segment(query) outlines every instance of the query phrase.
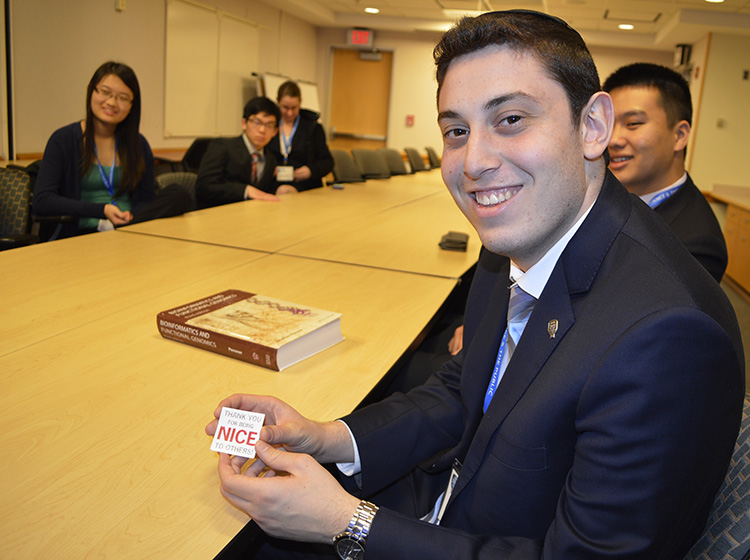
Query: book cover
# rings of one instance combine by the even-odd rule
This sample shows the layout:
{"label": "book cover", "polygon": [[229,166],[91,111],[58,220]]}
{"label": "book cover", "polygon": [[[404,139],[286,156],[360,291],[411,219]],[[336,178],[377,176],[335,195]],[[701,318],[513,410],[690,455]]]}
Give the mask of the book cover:
{"label": "book cover", "polygon": [[239,359],[274,370],[279,371],[343,340],[340,322],[341,314],[305,306],[239,290],[227,290],[157,314],[157,327],[163,337]]}

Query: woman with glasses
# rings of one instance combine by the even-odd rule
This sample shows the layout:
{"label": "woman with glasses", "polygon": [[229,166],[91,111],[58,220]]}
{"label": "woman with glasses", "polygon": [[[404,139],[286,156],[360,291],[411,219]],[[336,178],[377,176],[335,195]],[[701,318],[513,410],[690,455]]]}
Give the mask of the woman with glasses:
{"label": "woman with glasses", "polygon": [[301,109],[301,91],[297,83],[286,80],[278,89],[277,99],[281,114],[281,121],[278,134],[271,140],[269,147],[281,166],[291,167],[292,178],[284,181],[281,171],[277,174],[278,183],[287,183],[287,187],[294,187],[298,192],[322,186],[322,178],[333,170],[334,162],[326,142],[325,132],[318,122],[319,114],[306,109]]}
{"label": "woman with glasses", "polygon": [[140,87],[134,71],[127,65],[115,62],[106,62],[99,67],[88,84],[86,100],[86,118],[63,127],[54,132],[47,144],[35,186],[33,210],[36,215],[66,215],[79,218],[63,225],[61,237],[106,230],[140,221],[179,214],[189,209],[191,196],[181,187],[174,185],[162,190],[157,198],[154,174],[154,160],[149,144],[139,132],[141,109]]}

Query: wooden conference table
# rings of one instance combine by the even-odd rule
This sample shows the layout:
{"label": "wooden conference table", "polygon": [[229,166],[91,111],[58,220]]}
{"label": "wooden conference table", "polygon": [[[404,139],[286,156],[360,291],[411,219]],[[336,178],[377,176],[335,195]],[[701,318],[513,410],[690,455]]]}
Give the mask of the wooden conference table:
{"label": "wooden conference table", "polygon": [[[281,202],[252,201],[192,212],[183,216],[124,227],[121,231],[269,252],[273,252],[361,265],[457,278],[476,262],[480,245],[477,234],[455,205],[442,182],[438,169],[429,172],[345,185],[342,190],[325,188],[284,196]],[[467,252],[442,251],[438,246],[441,237],[452,229],[470,234],[469,248]]]}
{"label": "wooden conference table", "polygon": [[[61,558],[214,558],[247,522],[246,516],[227,503],[219,494],[216,457],[203,430],[219,400],[236,391],[277,395],[313,418],[324,420],[344,415],[366,396],[424,328],[457,283],[449,274],[428,275],[252,250],[118,231],[65,240],[0,253],[1,283],[5,309],[0,354],[0,412],[4,427],[0,436],[0,537],[2,557],[25,559],[53,556]],[[343,313],[344,341],[279,373],[161,338],[156,327],[156,313],[228,288],[244,289]]]}

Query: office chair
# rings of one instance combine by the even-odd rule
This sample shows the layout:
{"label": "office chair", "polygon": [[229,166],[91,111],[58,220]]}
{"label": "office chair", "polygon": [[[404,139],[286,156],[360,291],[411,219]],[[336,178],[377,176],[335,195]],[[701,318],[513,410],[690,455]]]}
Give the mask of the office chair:
{"label": "office chair", "polygon": [[425,171],[427,169],[422,158],[416,149],[407,147],[404,150],[406,153],[411,169],[412,173],[420,171]]}
{"label": "office chair", "polygon": [[334,162],[334,167],[333,172],[335,181],[340,183],[357,182],[362,182],[365,180],[360,169],[353,159],[345,150],[335,149],[330,149]]}
{"label": "office chair", "polygon": [[428,155],[428,159],[430,164],[430,168],[434,169],[441,167],[441,160],[437,153],[433,148],[428,146],[425,149]]}
{"label": "office chair", "polygon": [[355,161],[361,170],[362,174],[365,179],[379,179],[390,178],[391,174],[388,165],[383,157],[377,151],[369,149],[351,149]]}
{"label": "office chair", "polygon": [[4,250],[38,243],[39,239],[37,235],[32,234],[31,209],[31,183],[29,174],[20,169],[0,168],[0,250]]}
{"label": "office chair", "polygon": [[378,152],[385,160],[391,175],[398,175],[407,174],[408,171],[400,154],[397,150],[390,148],[378,148]]}
{"label": "office chair", "polygon": [[704,532],[699,541],[692,548],[684,560],[746,560],[750,558],[750,394],[746,394],[740,431],[725,479],[717,495]]}
{"label": "office chair", "polygon": [[185,188],[189,193],[191,201],[191,210],[197,209],[197,201],[195,191],[195,187],[197,178],[197,174],[192,172],[181,172],[168,172],[156,176],[157,190],[159,190],[173,184],[177,184]]}
{"label": "office chair", "polygon": [[182,167],[184,171],[197,173],[199,169],[201,160],[206,151],[209,144],[214,138],[202,137],[194,140],[183,157],[182,162]]}

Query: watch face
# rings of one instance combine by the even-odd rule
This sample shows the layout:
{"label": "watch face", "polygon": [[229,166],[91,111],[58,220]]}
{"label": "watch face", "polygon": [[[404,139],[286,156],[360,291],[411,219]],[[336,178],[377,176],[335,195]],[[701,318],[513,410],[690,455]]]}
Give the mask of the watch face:
{"label": "watch face", "polygon": [[364,549],[360,542],[348,537],[342,537],[336,541],[335,548],[337,553],[342,560],[362,560],[364,556]]}

